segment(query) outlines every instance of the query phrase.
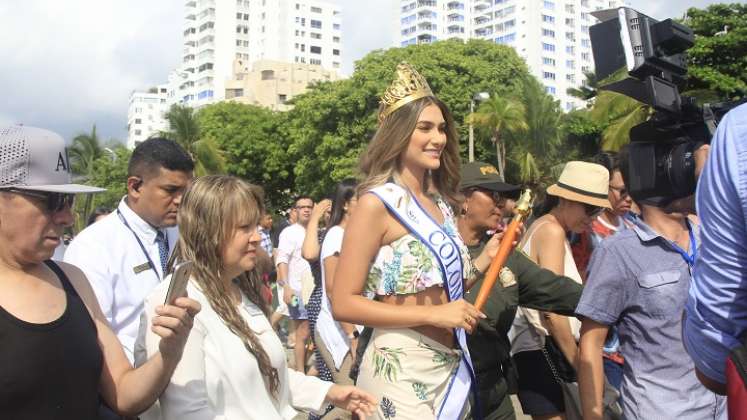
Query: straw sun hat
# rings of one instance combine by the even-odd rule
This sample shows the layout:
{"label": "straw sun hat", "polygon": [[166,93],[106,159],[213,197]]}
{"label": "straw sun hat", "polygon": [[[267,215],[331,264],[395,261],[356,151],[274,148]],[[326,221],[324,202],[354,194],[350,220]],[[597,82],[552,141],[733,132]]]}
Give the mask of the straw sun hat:
{"label": "straw sun hat", "polygon": [[561,174],[557,183],[550,186],[547,190],[547,194],[564,198],[569,200],[593,205],[598,207],[611,208],[608,197],[609,185],[609,172],[604,166],[592,163],[577,161],[570,161],[565,166]]}

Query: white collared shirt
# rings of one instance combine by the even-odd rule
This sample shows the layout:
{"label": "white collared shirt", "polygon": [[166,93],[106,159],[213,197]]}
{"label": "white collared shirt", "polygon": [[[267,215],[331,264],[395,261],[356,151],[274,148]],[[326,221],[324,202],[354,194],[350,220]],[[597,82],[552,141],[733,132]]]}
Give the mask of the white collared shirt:
{"label": "white collared shirt", "polygon": [[[141,218],[128,206],[123,198],[118,207],[118,211],[113,212],[100,221],[88,227],[78,234],[65,251],[64,261],[80,268],[89,280],[103,312],[122,345],[129,360],[133,362],[134,344],[137,336],[140,315],[143,309],[143,301],[163,278],[158,245],[156,241],[157,230]],[[167,235],[171,253],[178,239],[178,228],[166,228],[162,229]],[[148,260],[134,235],[139,238],[155,268],[147,267]],[[120,218],[120,214],[127,222],[132,230],[127,227]]]}
{"label": "white collared shirt", "polygon": [[[291,369],[287,365],[286,355],[282,344],[263,312],[243,295],[238,311],[254,333],[269,359],[271,364],[278,371],[279,383],[277,397],[273,398],[267,387],[256,359],[245,347],[243,341],[228,328],[223,320],[212,308],[209,301],[192,279],[187,286],[187,296],[198,301],[203,309],[194,317],[194,324],[186,343],[182,357],[158,403],[140,417],[145,419],[176,420],[263,420],[276,419],[291,420],[297,417],[297,410],[317,412],[325,407],[326,395],[333,384]],[[136,358],[139,365],[157,352],[160,339],[150,328],[156,305],[163,304],[169,285],[165,282],[155,288],[145,303],[142,326],[137,342]]]}
{"label": "white collared shirt", "polygon": [[302,247],[306,233],[306,229],[301,225],[296,223],[287,227],[280,233],[277,251],[276,264],[285,263],[288,265],[288,278],[286,279],[290,288],[299,293],[302,289],[304,278],[312,278],[311,269],[309,264],[302,256]]}

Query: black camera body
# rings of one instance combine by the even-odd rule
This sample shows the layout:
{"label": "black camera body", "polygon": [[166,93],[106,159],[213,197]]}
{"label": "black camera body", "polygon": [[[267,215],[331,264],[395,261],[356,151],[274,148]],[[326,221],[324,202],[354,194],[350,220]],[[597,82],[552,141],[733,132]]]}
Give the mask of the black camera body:
{"label": "black camera body", "polygon": [[709,143],[722,116],[739,103],[723,103],[698,106],[693,98],[679,95],[687,79],[687,69],[685,51],[694,45],[694,34],[691,29],[670,19],[660,22],[630,8],[622,8],[599,11],[592,13],[601,22],[589,28],[597,78],[601,80],[627,67],[629,78],[599,88],[620,93],[651,106],[654,112],[650,120],[631,128],[628,150],[628,166],[622,170],[627,173],[627,190],[635,201],[657,205],[665,205],[674,200],[694,194],[696,186],[694,151],[703,144]]}

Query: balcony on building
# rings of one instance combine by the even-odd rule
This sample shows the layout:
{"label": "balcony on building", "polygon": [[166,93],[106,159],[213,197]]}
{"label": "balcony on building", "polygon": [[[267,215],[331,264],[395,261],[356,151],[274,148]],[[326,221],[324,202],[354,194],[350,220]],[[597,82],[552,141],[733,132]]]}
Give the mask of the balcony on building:
{"label": "balcony on building", "polygon": [[465,19],[463,15],[455,13],[454,13],[447,15],[447,21],[450,23],[460,22],[464,22]]}
{"label": "balcony on building", "polygon": [[186,21],[187,20],[194,21],[196,20],[196,16],[194,12],[191,12],[185,16]]}
{"label": "balcony on building", "polygon": [[418,20],[433,19],[434,19],[438,16],[435,12],[427,10],[423,10],[423,11],[418,12],[417,17]]}
{"label": "balcony on building", "polygon": [[450,35],[455,35],[464,34],[465,32],[464,26],[458,25],[449,25],[447,28],[447,33]]}
{"label": "balcony on building", "polygon": [[492,4],[493,3],[489,0],[485,1],[476,1],[474,7],[474,11],[477,13],[481,13],[486,11],[491,8]]}
{"label": "balcony on building", "polygon": [[492,19],[488,16],[484,15],[482,15],[474,18],[474,22],[476,26],[484,25],[485,24],[491,22]]}
{"label": "balcony on building", "polygon": [[447,3],[447,11],[458,10],[464,10],[464,3],[460,1],[451,1]]}
{"label": "balcony on building", "polygon": [[196,3],[197,4],[195,0],[188,0],[185,2],[185,6],[191,8],[192,8],[196,7]]}
{"label": "balcony on building", "polygon": [[428,44],[436,41],[436,37],[432,35],[428,34],[424,34],[417,37],[417,43],[420,44]]}
{"label": "balcony on building", "polygon": [[437,29],[437,25],[430,22],[422,22],[417,25],[417,30],[418,32],[423,31],[436,31]]}
{"label": "balcony on building", "polygon": [[422,7],[433,7],[433,8],[437,7],[437,3],[436,0],[418,0],[417,2],[417,6],[415,6],[419,8]]}
{"label": "balcony on building", "polygon": [[492,35],[493,34],[493,30],[492,25],[486,27],[475,29],[475,36],[478,37],[487,37]]}

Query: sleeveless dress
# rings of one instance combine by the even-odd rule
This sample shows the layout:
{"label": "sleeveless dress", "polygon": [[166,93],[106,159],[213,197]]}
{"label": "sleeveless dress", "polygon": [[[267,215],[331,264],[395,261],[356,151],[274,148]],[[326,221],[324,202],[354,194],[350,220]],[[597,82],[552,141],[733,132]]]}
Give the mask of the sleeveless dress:
{"label": "sleeveless dress", "polygon": [[45,263],[57,276],[65,290],[66,305],[63,314],[56,320],[43,324],[30,323],[17,318],[0,306],[0,410],[0,417],[5,419],[24,420],[52,419],[67,420],[94,419],[98,418],[99,397],[98,393],[103,357],[99,346],[96,327],[83,302],[60,267],[50,260]]}
{"label": "sleeveless dress", "polygon": [[[357,386],[372,394],[379,402],[377,409],[371,419],[435,419],[437,411],[449,391],[449,385],[459,366],[462,350],[447,347],[436,341],[409,328],[376,328],[362,358]],[[427,247],[409,232],[390,244],[381,247],[369,272],[365,292],[380,295],[399,295],[414,294],[431,287],[443,287],[444,279],[435,257]],[[468,250],[457,231],[453,214],[450,207],[438,196],[436,201],[444,217],[444,224],[440,227],[458,244],[463,263],[463,277],[467,277],[473,272]],[[469,404],[466,405],[461,417],[465,417]]]}

